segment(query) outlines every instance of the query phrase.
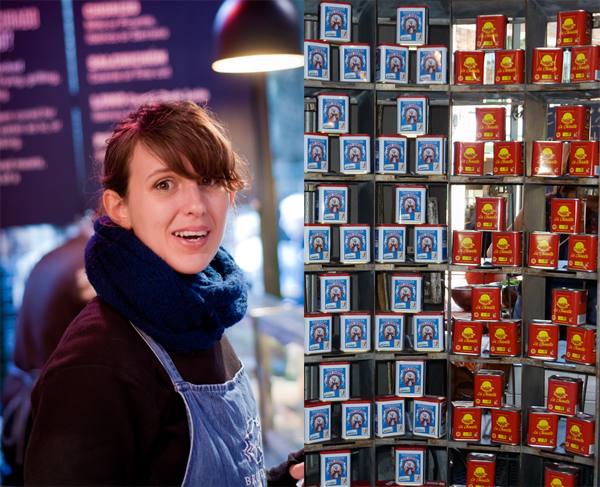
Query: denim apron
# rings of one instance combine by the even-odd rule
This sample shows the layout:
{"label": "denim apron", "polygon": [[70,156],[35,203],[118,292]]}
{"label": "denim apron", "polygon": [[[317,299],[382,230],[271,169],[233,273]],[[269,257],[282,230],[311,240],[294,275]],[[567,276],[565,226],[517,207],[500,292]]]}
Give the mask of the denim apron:
{"label": "denim apron", "polygon": [[210,385],[196,385],[183,381],[171,359],[163,347],[134,325],[134,327],[152,350],[167,372],[176,390],[183,398],[186,408],[190,438],[190,451],[183,486],[237,486],[267,487],[263,453],[261,430],[258,411],[249,380],[243,365],[233,379],[222,384]]}

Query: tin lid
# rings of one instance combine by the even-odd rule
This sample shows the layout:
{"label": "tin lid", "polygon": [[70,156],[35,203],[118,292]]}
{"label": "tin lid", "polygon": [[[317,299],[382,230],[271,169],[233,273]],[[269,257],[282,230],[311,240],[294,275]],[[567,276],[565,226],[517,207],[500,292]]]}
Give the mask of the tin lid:
{"label": "tin lid", "polygon": [[583,382],[582,378],[577,378],[565,376],[553,375],[548,377],[548,381],[552,380],[553,381],[564,382],[580,384],[580,386]]}
{"label": "tin lid", "polygon": [[560,106],[556,107],[556,109],[563,110],[570,110],[574,108],[582,108],[586,110],[586,111],[591,109],[591,107],[582,105],[569,105],[567,106]]}
{"label": "tin lid", "polygon": [[330,225],[325,223],[305,223],[304,226],[307,227],[317,226],[318,227],[330,227]]}
{"label": "tin lid", "polygon": [[362,397],[350,397],[347,401],[343,401],[341,405],[348,404],[371,404],[372,402],[371,398],[369,397],[364,397],[360,396]]}
{"label": "tin lid", "polygon": [[400,44],[390,43],[380,43],[376,46],[378,47],[385,46],[394,47],[398,47],[407,48],[409,47]]}
{"label": "tin lid", "polygon": [[533,232],[529,232],[531,236],[532,235],[542,236],[553,237],[559,237],[559,234],[554,234],[549,232],[543,231],[535,231]]}
{"label": "tin lid", "polygon": [[546,320],[534,319],[530,321],[530,325],[531,324],[538,326],[558,327],[560,325],[550,322],[552,321]]}
{"label": "tin lid", "polygon": [[350,362],[346,362],[342,361],[343,362],[323,362],[319,363],[319,366],[329,366],[346,365],[350,365]]}
{"label": "tin lid", "polygon": [[474,405],[473,401],[452,401],[451,403],[453,407],[458,408],[470,408],[474,407]]}
{"label": "tin lid", "polygon": [[324,138],[328,138],[328,135],[321,133],[309,132],[305,132],[304,135],[316,136]]}
{"label": "tin lid", "polygon": [[343,273],[332,272],[328,273],[321,273],[317,275],[320,277],[345,277],[350,276],[350,273]]}
{"label": "tin lid", "polygon": [[576,289],[564,287],[560,287],[552,289],[553,293],[554,291],[573,292],[581,292],[588,291],[585,289]]}
{"label": "tin lid", "polygon": [[456,49],[455,54],[472,54],[477,55],[482,54],[480,55],[485,55],[485,52],[480,50],[457,50]]}
{"label": "tin lid", "polygon": [[347,449],[349,450],[338,450],[322,451],[321,450],[320,455],[345,454],[350,454],[351,452],[351,450]]}
{"label": "tin lid", "polygon": [[502,378],[505,374],[503,370],[497,370],[484,369],[473,372],[473,375],[492,376],[502,376]]}
{"label": "tin lid", "polygon": [[492,289],[502,287],[502,284],[498,282],[494,283],[484,284],[471,285],[472,288],[485,289]]}
{"label": "tin lid", "polygon": [[304,407],[307,408],[313,408],[320,407],[329,406],[332,404],[329,402],[321,402],[320,400],[316,399],[312,399],[310,400],[305,400],[304,403]]}
{"label": "tin lid", "polygon": [[358,311],[351,311],[353,312],[348,312],[340,313],[340,316],[345,316],[360,315],[364,316],[366,315],[370,316],[371,314],[370,312]]}
{"label": "tin lid", "polygon": [[[471,324],[479,324],[483,325],[485,321],[474,320],[470,317],[459,317],[453,316],[451,320],[455,323],[463,323],[463,322]],[[501,323],[499,322],[489,322],[492,323]],[[455,289],[460,289],[458,288],[452,288]]]}
{"label": "tin lid", "polygon": [[570,475],[579,475],[579,469],[569,464],[551,462],[546,464],[545,469],[549,471],[560,473],[566,473]]}
{"label": "tin lid", "polygon": [[366,227],[370,227],[370,224],[342,224],[338,226],[341,227],[347,228],[352,227],[362,227],[362,228]]}
{"label": "tin lid", "polygon": [[376,224],[375,227],[377,228],[381,228],[388,227],[394,229],[399,229],[406,228],[406,225],[396,224],[387,224],[384,223],[380,224]]}
{"label": "tin lid", "polygon": [[347,2],[343,2],[327,0],[328,1],[321,1],[319,4],[319,6],[323,4],[329,4],[342,5],[346,5],[351,6],[351,3]]}
{"label": "tin lid", "polygon": [[586,238],[597,239],[598,237],[598,235],[588,234],[576,234],[578,235],[573,234],[571,235],[569,235],[569,239],[575,239],[584,237]]}
{"label": "tin lid", "polygon": [[576,416],[569,417],[567,418],[567,422],[569,422],[569,420],[579,420],[585,422],[594,423],[595,421],[595,416],[581,412],[580,412],[575,415]]}
{"label": "tin lid", "polygon": [[524,50],[522,49],[507,49],[503,50],[497,50],[496,49],[495,54],[499,55],[504,54],[515,53],[519,51],[520,51],[524,53]]}
{"label": "tin lid", "polygon": [[496,462],[496,455],[491,453],[482,453],[472,452],[467,455],[467,461],[491,462]]}
{"label": "tin lid", "polygon": [[534,48],[533,51],[563,51],[563,48],[559,47],[541,47],[537,48]]}
{"label": "tin lid", "polygon": [[424,134],[426,135],[417,135],[416,138],[428,138],[432,139],[441,138],[447,138],[447,136],[443,135],[428,135]]}
{"label": "tin lid", "polygon": [[379,139],[380,138],[394,138],[407,139],[407,137],[402,135],[379,135],[375,138]]}
{"label": "tin lid", "polygon": [[576,327],[570,326],[568,327],[567,332],[567,333],[572,332],[576,332],[577,330],[592,331],[596,332],[597,331],[597,327],[593,325],[581,325]]}
{"label": "tin lid", "polygon": [[502,14],[493,14],[491,15],[479,15],[475,18],[479,19],[496,18],[505,18],[506,20],[506,16]]}
{"label": "tin lid", "polygon": [[503,231],[501,232],[496,232],[492,235],[499,238],[503,236],[504,235],[520,235],[523,233],[519,231]]}
{"label": "tin lid", "polygon": [[547,410],[546,407],[536,406],[529,406],[528,409],[529,414],[533,413],[542,414],[548,414],[552,416],[555,416]]}
{"label": "tin lid", "polygon": [[393,395],[377,395],[379,396],[375,396],[375,401],[378,402],[391,402],[400,401],[404,402],[404,398]]}
{"label": "tin lid", "polygon": [[444,316],[444,312],[421,312],[417,313],[412,313],[413,315],[418,316]]}
{"label": "tin lid", "polygon": [[447,398],[444,396],[440,396],[427,395],[420,397],[416,397],[414,398],[414,402],[420,402],[439,403],[443,403],[447,401]]}
{"label": "tin lid", "polygon": [[403,5],[397,7],[397,10],[405,9],[418,8],[428,9],[428,7],[423,5]]}
{"label": "tin lid", "polygon": [[349,95],[347,94],[333,93],[319,93],[318,92],[317,97],[323,96],[332,97],[342,97],[349,98]]}
{"label": "tin lid", "polygon": [[395,450],[398,451],[406,451],[404,450],[411,451],[419,451],[424,453],[426,448],[422,447],[402,446],[395,446]]}
{"label": "tin lid", "polygon": [[354,46],[366,46],[370,47],[370,44],[368,43],[357,43],[354,42],[350,43],[345,43],[341,45],[340,44],[340,48],[346,48]]}
{"label": "tin lid", "polygon": [[493,322],[488,322],[488,325],[501,326],[508,324],[514,324],[519,323],[522,321],[519,319],[502,319],[504,320]]}
{"label": "tin lid", "polygon": [[396,364],[419,364],[423,366],[425,364],[425,360],[404,360],[400,358],[395,361]]}
{"label": "tin lid", "polygon": [[375,314],[376,318],[378,316],[385,316],[404,317],[405,315],[406,314],[401,312],[385,311],[376,311]]}
{"label": "tin lid", "polygon": [[415,95],[398,95],[397,98],[405,98],[422,99],[428,99],[428,97],[424,95],[417,96]]}
{"label": "tin lid", "polygon": [[305,313],[304,316],[306,318],[311,318],[315,317],[324,318],[331,318],[332,316],[332,314],[319,313]]}
{"label": "tin lid", "polygon": [[440,227],[447,228],[447,225],[441,224],[426,224],[424,225],[419,225],[418,229],[421,230],[433,227]]}
{"label": "tin lid", "polygon": [[541,145],[545,144],[556,145],[562,145],[566,143],[569,143],[569,141],[565,141],[559,140],[560,141],[553,140],[543,141],[545,140],[541,140],[539,141],[533,141],[533,144],[537,144]]}
{"label": "tin lid", "polygon": [[329,42],[320,40],[308,39],[304,39],[304,42],[316,43],[329,45],[330,46],[331,44]]}
{"label": "tin lid", "polygon": [[411,274],[395,273],[391,273],[392,277],[410,277],[421,278],[424,277],[420,274]]}
{"label": "tin lid", "polygon": [[492,409],[492,413],[496,412],[501,413],[502,411],[515,412],[521,412],[521,407],[519,406],[510,405],[506,405],[498,409]]}
{"label": "tin lid", "polygon": [[412,185],[398,184],[397,183],[396,188],[418,188],[425,189],[428,187],[424,185]]}
{"label": "tin lid", "polygon": [[370,138],[370,135],[368,134],[344,134],[339,136],[340,140],[342,138],[350,138],[357,137],[366,138]]}
{"label": "tin lid", "polygon": [[334,187],[342,188],[346,188],[350,187],[348,185],[338,184],[328,184],[322,183],[324,184],[319,184],[316,186],[317,188],[322,187]]}
{"label": "tin lid", "polygon": [[449,48],[445,45],[424,45],[420,46],[417,46],[417,50],[422,49],[441,48],[445,49]]}

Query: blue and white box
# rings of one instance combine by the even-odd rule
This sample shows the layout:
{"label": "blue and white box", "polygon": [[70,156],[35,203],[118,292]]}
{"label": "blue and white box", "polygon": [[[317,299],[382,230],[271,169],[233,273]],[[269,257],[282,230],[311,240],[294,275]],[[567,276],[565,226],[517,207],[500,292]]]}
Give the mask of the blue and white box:
{"label": "blue and white box", "polygon": [[423,277],[419,274],[392,274],[391,279],[391,288],[390,293],[392,301],[391,311],[411,313],[418,313],[422,311],[422,285]]}
{"label": "blue and white box", "polygon": [[345,352],[366,352],[371,350],[371,315],[367,312],[352,312],[350,313],[342,313],[340,316],[340,349]]}
{"label": "blue and white box", "polygon": [[350,311],[350,274],[346,273],[327,273],[318,275],[319,284],[318,289],[318,311],[323,312],[345,312]]}
{"label": "blue and white box", "polygon": [[397,313],[382,311],[376,311],[375,316],[376,350],[392,352],[404,350],[404,339],[406,326],[405,323],[405,315],[401,313]]}
{"label": "blue and white box", "polygon": [[350,3],[324,1],[319,4],[320,22],[320,39],[332,42],[351,42],[351,36],[352,8]]}
{"label": "blue and white box", "polygon": [[315,207],[317,212],[315,220],[319,223],[323,223],[344,224],[348,222],[348,201],[349,187],[346,185],[332,184],[319,184],[317,187]]}
{"label": "blue and white box", "polygon": [[332,343],[332,314],[317,314],[313,313],[304,315],[305,330],[304,337],[304,350],[305,354],[320,354],[330,352]]}
{"label": "blue and white box", "polygon": [[422,185],[396,185],[395,190],[395,219],[396,223],[424,224],[426,221],[427,187]]}
{"label": "blue and white box", "polygon": [[421,398],[415,398],[413,404],[413,435],[418,436],[422,436],[434,438],[440,438],[446,434],[446,416],[447,402],[446,397],[438,396],[425,396]]}
{"label": "blue and white box", "polygon": [[340,226],[340,262],[347,264],[365,263],[370,262],[370,224],[346,224]]}
{"label": "blue and white box", "polygon": [[376,396],[375,401],[376,408],[375,419],[375,435],[379,437],[388,437],[404,435],[406,431],[405,424],[405,400],[392,395],[386,395],[384,396]]}
{"label": "blue and white box", "polygon": [[397,8],[396,44],[413,45],[422,45],[427,43],[428,37],[428,8],[424,6],[401,6]]}
{"label": "blue and white box", "polygon": [[314,443],[327,441],[331,439],[331,403],[324,402],[314,399],[305,401],[304,408],[304,443]]}
{"label": "blue and white box", "polygon": [[418,136],[416,140],[415,160],[415,173],[422,175],[441,175],[446,174],[446,144],[447,140],[446,136]]}
{"label": "blue and white box", "polygon": [[330,57],[331,47],[330,43],[324,41],[310,40],[304,40],[304,78],[323,81],[329,81],[331,76],[330,61]]}
{"label": "blue and white box", "polygon": [[328,451],[320,452],[320,471],[321,487],[350,487],[351,483],[351,450],[337,450],[335,451]]}
{"label": "blue and white box", "polygon": [[384,83],[407,84],[409,76],[409,61],[408,48],[406,47],[393,44],[381,44],[377,47],[376,54],[375,81],[379,83]]}
{"label": "blue and white box", "polygon": [[447,61],[448,55],[448,48],[445,46],[436,46],[431,45],[427,46],[422,46],[417,48],[417,84],[448,84],[448,65]]}
{"label": "blue and white box", "polygon": [[339,50],[340,75],[339,76],[341,82],[371,82],[371,75],[370,44],[366,43],[354,43],[352,44],[344,44],[340,45]]}
{"label": "blue and white box", "polygon": [[447,225],[431,225],[415,227],[414,239],[415,237],[414,246],[415,251],[414,260],[417,263],[442,263],[447,261]]}
{"label": "blue and white box", "polygon": [[444,312],[433,312],[431,313],[418,313],[413,316],[413,347],[415,351],[428,352],[440,352],[445,350],[445,341]]}
{"label": "blue and white box", "polygon": [[304,224],[304,264],[321,263],[330,263],[331,245],[331,227],[327,224]]}
{"label": "blue and white box", "polygon": [[363,174],[371,172],[370,155],[370,136],[365,134],[357,134],[355,135],[340,135],[339,139],[340,149],[340,172],[344,174]]}
{"label": "blue and white box", "polygon": [[342,439],[367,439],[371,438],[371,400],[366,398],[353,398],[348,401],[342,403]]}
{"label": "blue and white box", "polygon": [[425,447],[395,446],[395,480],[397,485],[409,486],[410,485],[423,485],[425,481]]}
{"label": "blue and white box", "polygon": [[375,261],[379,263],[390,263],[405,262],[406,252],[406,226],[395,224],[377,224],[375,230]]}
{"label": "blue and white box", "polygon": [[350,382],[350,362],[329,362],[319,364],[319,374],[321,387],[319,393],[319,399],[322,401],[346,401],[350,396],[349,386]]}
{"label": "blue and white box", "polygon": [[407,174],[407,137],[399,135],[382,135],[377,137],[376,142],[375,150],[376,172],[380,174]]}
{"label": "blue and white box", "polygon": [[397,360],[395,364],[396,366],[396,383],[395,392],[396,396],[407,397],[422,397],[425,393],[425,361],[421,360]]}
{"label": "blue and white box", "polygon": [[350,99],[348,95],[342,94],[321,93],[317,95],[318,115],[318,132],[327,133],[347,133],[350,131],[349,110]]}
{"label": "blue and white box", "polygon": [[397,98],[397,130],[398,134],[413,136],[427,134],[428,120],[428,97],[424,96],[413,96],[399,95]]}
{"label": "blue and white box", "polygon": [[304,133],[304,172],[310,172],[325,173],[329,171],[329,136],[318,133]]}

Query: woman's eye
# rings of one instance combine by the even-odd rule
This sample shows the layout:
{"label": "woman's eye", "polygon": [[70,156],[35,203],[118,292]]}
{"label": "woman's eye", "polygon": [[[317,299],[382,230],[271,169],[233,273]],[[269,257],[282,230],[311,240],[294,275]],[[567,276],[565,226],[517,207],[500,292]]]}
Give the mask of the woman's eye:
{"label": "woman's eye", "polygon": [[164,180],[157,183],[156,182],[155,188],[159,190],[167,190],[171,189],[173,185],[172,181],[168,180]]}
{"label": "woman's eye", "polygon": [[202,178],[201,181],[201,185],[206,186],[212,186],[216,184],[216,180],[215,180],[211,178]]}

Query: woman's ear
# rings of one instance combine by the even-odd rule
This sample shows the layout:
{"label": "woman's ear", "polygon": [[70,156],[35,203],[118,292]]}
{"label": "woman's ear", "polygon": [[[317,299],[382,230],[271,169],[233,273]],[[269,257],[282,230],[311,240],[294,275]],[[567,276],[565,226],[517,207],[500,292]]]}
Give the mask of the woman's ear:
{"label": "woman's ear", "polygon": [[229,207],[231,207],[234,201],[234,198],[236,193],[235,191],[230,193],[230,200]]}
{"label": "woman's ear", "polygon": [[114,190],[106,190],[103,194],[103,202],[105,210],[112,221],[122,227],[129,230],[133,227],[130,220],[127,206],[124,200]]}

